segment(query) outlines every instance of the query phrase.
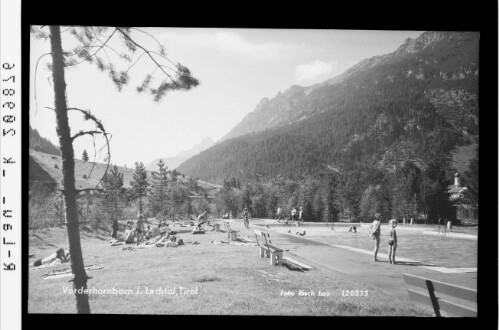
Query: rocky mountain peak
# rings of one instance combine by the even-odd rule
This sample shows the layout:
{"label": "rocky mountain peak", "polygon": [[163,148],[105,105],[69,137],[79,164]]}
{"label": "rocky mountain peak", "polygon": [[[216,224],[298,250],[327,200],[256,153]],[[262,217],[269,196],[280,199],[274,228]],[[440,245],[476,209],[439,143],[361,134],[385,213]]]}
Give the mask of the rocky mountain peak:
{"label": "rocky mountain peak", "polygon": [[459,36],[459,34],[454,32],[428,31],[423,33],[418,37],[414,39],[408,38],[405,41],[397,50],[395,53],[397,54],[402,53],[414,53],[419,51],[435,43],[447,38],[451,39]]}

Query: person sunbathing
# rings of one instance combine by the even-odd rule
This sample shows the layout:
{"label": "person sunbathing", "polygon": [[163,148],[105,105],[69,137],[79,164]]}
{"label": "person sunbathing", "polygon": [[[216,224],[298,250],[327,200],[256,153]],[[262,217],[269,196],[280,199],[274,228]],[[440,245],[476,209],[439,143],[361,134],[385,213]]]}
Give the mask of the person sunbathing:
{"label": "person sunbathing", "polygon": [[[158,226],[157,231],[158,229],[159,236],[154,236],[144,243],[144,245],[154,245],[157,243],[162,243],[168,239],[174,232],[169,228],[168,224],[161,224],[161,222]],[[150,230],[153,231],[154,229]]]}
{"label": "person sunbathing", "polygon": [[149,233],[151,229],[150,225],[148,225],[145,229],[143,235],[144,239],[146,239],[146,240],[150,238],[150,234]]}
{"label": "person sunbathing", "polygon": [[156,226],[153,226],[147,233],[147,239],[155,238],[156,236],[160,235],[159,229],[160,227],[160,225]]}
{"label": "person sunbathing", "polygon": [[68,253],[66,254],[63,248],[58,248],[55,253],[45,258],[40,258],[34,261],[30,266],[38,267],[44,265],[52,266],[57,264],[66,263],[70,261],[70,254]]}
{"label": "person sunbathing", "polygon": [[130,244],[134,243],[135,239],[135,234],[136,232],[131,225],[125,230],[124,239],[125,244]]}
{"label": "person sunbathing", "polygon": [[176,241],[176,236],[172,235],[169,239],[168,241],[161,242],[156,244],[157,247],[178,247],[179,245]]}

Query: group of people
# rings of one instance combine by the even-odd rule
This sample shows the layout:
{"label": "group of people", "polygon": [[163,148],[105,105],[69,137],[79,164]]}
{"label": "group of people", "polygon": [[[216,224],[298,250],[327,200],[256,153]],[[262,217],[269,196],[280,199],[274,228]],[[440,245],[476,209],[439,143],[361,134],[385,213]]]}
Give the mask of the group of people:
{"label": "group of people", "polygon": [[[140,212],[137,216],[137,220],[135,223],[131,220],[127,221],[126,228],[123,237],[114,232],[115,226],[113,222],[113,239],[110,243],[113,245],[130,244],[136,243],[137,246],[141,245],[142,247],[155,246],[175,246],[182,245],[183,241],[181,238],[178,242],[175,235],[177,232],[171,229],[168,223],[164,222],[161,222],[156,226],[151,227],[150,225],[145,226],[144,217]],[[201,226],[207,222],[207,212],[205,211],[198,216],[197,223],[191,223],[194,227],[192,231],[193,234],[200,233],[204,233],[204,228]]]}
{"label": "group of people", "polygon": [[[373,240],[375,245],[374,250],[373,262],[378,262],[377,256],[379,248],[381,235],[381,223],[380,219],[381,215],[380,213],[375,213],[375,218],[369,229],[369,232]],[[397,219],[393,219],[389,221],[389,240],[388,238],[389,251],[388,255],[390,264],[394,264],[396,263],[395,259],[395,255],[397,247],[397,237],[395,229],[397,225]]]}
{"label": "group of people", "polygon": [[[299,207],[299,212],[294,206],[293,208],[290,212],[290,216],[289,218],[285,220],[285,224],[288,224],[289,220],[292,223],[296,221],[304,222],[303,221],[303,207]],[[278,207],[276,213],[275,219],[279,222],[281,222],[282,216],[282,211],[281,207]]]}
{"label": "group of people", "polygon": [[110,243],[117,245],[122,243],[127,244],[131,244],[136,243],[137,246],[143,243],[148,244],[164,243],[172,237],[176,232],[172,230],[167,223],[160,223],[156,226],[151,227],[150,225],[145,226],[144,221],[144,216],[139,213],[137,217],[137,221],[135,223],[131,220],[127,221],[126,229],[123,236],[119,237],[113,233],[113,239]]}

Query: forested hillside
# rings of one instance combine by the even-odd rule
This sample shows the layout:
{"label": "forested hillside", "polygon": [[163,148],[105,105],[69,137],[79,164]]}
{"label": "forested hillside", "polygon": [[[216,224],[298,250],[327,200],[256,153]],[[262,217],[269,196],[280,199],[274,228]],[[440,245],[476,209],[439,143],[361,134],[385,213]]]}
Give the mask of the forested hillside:
{"label": "forested hillside", "polygon": [[[364,60],[337,78],[308,88],[295,86],[271,100],[263,100],[252,113],[234,129],[248,134],[226,140],[184,162],[178,169],[188,175],[219,183],[225,178],[234,177],[243,179],[272,178],[278,175],[289,176],[313,174],[331,168],[348,172],[381,169],[393,171],[407,161],[411,161],[422,169],[437,156],[450,156],[457,147],[478,143],[478,52],[479,34],[473,33],[426,32],[416,39],[409,39],[393,53]],[[263,130],[255,129],[259,121]]]}
{"label": "forested hillside", "polygon": [[31,128],[31,126],[29,126],[29,147],[37,151],[39,151],[45,153],[55,155],[60,155],[60,151],[58,147],[56,146],[49,140],[40,136],[39,132],[35,129]]}

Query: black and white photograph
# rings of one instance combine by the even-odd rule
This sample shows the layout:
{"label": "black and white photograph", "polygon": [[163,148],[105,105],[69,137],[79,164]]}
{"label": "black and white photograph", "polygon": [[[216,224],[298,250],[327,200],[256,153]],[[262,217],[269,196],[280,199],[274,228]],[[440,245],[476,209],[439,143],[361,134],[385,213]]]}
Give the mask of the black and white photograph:
{"label": "black and white photograph", "polygon": [[217,27],[122,26],[75,24],[29,26],[29,63],[24,63],[29,75],[29,185],[27,201],[27,314],[201,315],[397,317],[477,317],[479,200],[480,92],[480,31],[405,29],[341,29]]}

